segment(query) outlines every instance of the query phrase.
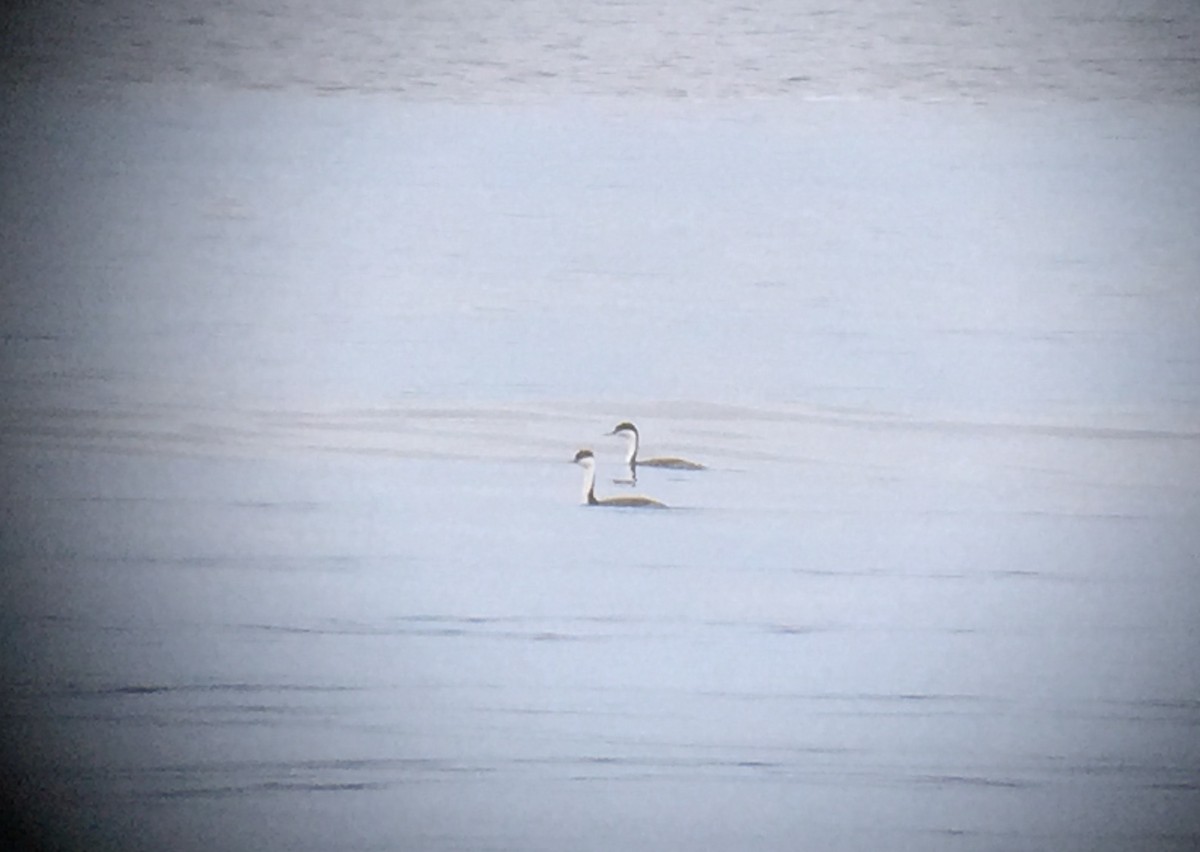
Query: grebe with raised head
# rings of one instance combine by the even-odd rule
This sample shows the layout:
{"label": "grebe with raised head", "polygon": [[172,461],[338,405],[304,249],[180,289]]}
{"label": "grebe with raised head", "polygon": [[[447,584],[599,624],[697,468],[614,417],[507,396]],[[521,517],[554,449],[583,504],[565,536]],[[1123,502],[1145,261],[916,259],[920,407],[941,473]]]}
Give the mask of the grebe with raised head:
{"label": "grebe with raised head", "polygon": [[655,457],[643,459],[638,459],[639,439],[639,433],[637,427],[629,421],[622,421],[608,434],[623,436],[627,441],[626,463],[629,469],[630,478],[626,480],[616,480],[624,484],[635,484],[637,480],[637,467],[652,467],[679,470],[702,470],[706,469],[704,465],[686,459],[674,457]]}
{"label": "grebe with raised head", "polygon": [[592,506],[638,507],[667,508],[664,503],[645,496],[636,496],[614,497],[600,499],[596,497],[594,492],[596,463],[593,452],[588,449],[581,449],[575,455],[573,461],[583,467],[585,471],[583,486],[583,501],[585,505]]}

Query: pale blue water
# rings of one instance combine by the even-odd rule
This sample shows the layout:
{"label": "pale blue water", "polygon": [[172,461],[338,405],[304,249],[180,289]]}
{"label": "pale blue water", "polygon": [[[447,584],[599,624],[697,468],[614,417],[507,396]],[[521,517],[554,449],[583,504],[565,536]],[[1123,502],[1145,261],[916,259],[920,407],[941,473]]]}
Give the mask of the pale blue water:
{"label": "pale blue water", "polygon": [[[185,9],[102,19],[86,9],[63,42],[25,13],[3,96],[2,533],[3,743],[8,810],[79,849],[1192,849],[1200,836],[1197,628],[1200,623],[1200,295],[1194,6],[1171,4],[1154,17],[1060,3],[994,19],[966,5],[950,23],[923,6],[874,14],[788,7],[762,15],[713,3],[685,21],[670,13],[644,42],[646,8],[505,4],[452,26],[445,10]],[[582,508],[572,454],[584,445],[597,451],[602,495],[616,494],[622,443],[603,434],[624,418],[641,425],[645,451],[704,460],[704,473],[643,470],[637,488],[671,504],[669,513]],[[420,22],[406,48],[389,35],[405,14]]]}

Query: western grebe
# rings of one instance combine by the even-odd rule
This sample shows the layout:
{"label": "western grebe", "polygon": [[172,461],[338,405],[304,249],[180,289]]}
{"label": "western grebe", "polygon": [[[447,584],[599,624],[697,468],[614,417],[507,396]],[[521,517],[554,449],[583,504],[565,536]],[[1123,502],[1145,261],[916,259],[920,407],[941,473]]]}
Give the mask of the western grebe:
{"label": "western grebe", "polygon": [[583,487],[583,501],[585,505],[594,506],[641,507],[667,508],[665,504],[648,497],[640,496],[615,497],[600,499],[596,497],[594,491],[596,463],[593,452],[588,449],[581,449],[575,455],[573,461],[583,467],[585,471]]}
{"label": "western grebe", "polygon": [[702,470],[706,469],[704,465],[685,459],[674,457],[655,457],[644,459],[638,459],[639,439],[639,433],[637,427],[631,422],[625,421],[618,424],[609,434],[614,435],[620,435],[627,439],[627,450],[626,463],[629,469],[630,478],[621,482],[633,484],[637,481],[637,467],[652,467],[679,470]]}

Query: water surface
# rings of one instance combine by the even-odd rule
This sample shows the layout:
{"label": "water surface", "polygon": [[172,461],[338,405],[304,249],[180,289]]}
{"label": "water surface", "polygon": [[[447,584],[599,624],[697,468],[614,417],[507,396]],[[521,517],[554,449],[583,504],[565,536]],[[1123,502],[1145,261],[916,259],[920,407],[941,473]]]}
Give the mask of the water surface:
{"label": "water surface", "polygon": [[[1153,17],[1062,3],[993,18],[960,3],[952,23],[917,5],[893,12],[705,7],[687,19],[662,12],[652,41],[640,6],[558,8],[525,2],[450,21],[448,7],[255,10],[246,4],[100,19],[84,9],[69,40],[46,40],[38,12],[21,17],[3,105],[2,511],[3,748],[20,817],[80,848],[215,849],[1191,849],[1197,845],[1200,400],[1197,130],[1194,7],[1168,4]],[[596,450],[603,494],[616,494],[622,443],[603,434],[624,418],[640,424],[646,451],[701,459],[705,473],[643,470],[637,487],[674,507],[651,513],[580,507],[576,449]]]}

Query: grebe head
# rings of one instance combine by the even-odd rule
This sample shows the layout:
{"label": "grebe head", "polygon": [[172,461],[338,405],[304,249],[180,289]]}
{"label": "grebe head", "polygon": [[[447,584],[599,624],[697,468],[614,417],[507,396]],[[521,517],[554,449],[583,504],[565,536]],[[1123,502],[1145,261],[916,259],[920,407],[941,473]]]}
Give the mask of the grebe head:
{"label": "grebe head", "polygon": [[588,449],[581,449],[574,456],[573,462],[580,464],[585,467],[594,465],[594,455],[592,451]]}
{"label": "grebe head", "polygon": [[629,433],[637,437],[638,431],[635,425],[627,421],[623,421],[615,426],[609,434],[614,435],[625,433]]}

